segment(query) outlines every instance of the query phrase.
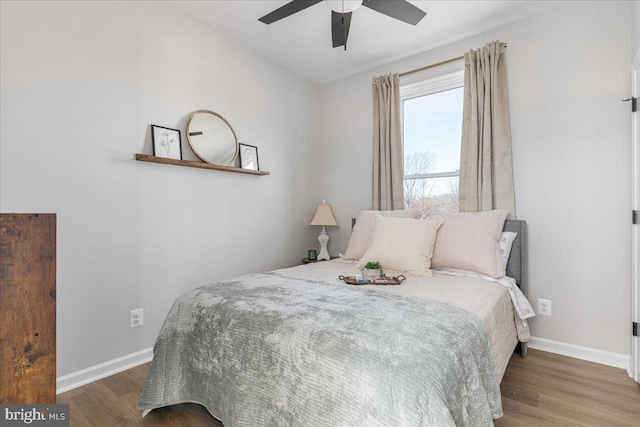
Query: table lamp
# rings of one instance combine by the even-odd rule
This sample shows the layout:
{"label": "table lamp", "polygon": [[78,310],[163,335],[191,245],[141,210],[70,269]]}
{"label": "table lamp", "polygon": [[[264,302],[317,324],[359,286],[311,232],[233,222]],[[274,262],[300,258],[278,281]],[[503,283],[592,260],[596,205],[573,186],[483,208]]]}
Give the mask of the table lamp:
{"label": "table lamp", "polygon": [[323,260],[330,260],[330,256],[327,249],[327,245],[329,241],[329,236],[326,230],[325,226],[337,226],[338,224],[333,214],[331,205],[324,201],[318,205],[315,215],[309,225],[316,226],[322,226],[322,230],[318,238],[321,249],[317,259],[320,261]]}

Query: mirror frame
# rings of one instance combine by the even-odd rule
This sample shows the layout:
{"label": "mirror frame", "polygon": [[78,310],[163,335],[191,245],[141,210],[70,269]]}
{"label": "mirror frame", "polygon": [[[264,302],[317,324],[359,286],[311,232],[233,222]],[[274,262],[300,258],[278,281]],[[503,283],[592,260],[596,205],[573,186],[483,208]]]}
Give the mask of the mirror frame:
{"label": "mirror frame", "polygon": [[[239,153],[239,144],[237,136],[234,129],[226,119],[221,115],[213,111],[209,110],[197,110],[192,113],[187,123],[186,130],[187,139],[190,147],[196,156],[205,163],[218,165],[222,166],[226,166],[235,167],[235,162],[238,157]],[[206,159],[201,156],[192,143],[190,136],[189,128],[192,121],[195,116],[200,113],[204,113],[211,114],[219,118],[228,126],[232,133],[234,138],[235,144],[235,149],[234,154],[232,158],[228,164],[221,164],[213,163]]]}

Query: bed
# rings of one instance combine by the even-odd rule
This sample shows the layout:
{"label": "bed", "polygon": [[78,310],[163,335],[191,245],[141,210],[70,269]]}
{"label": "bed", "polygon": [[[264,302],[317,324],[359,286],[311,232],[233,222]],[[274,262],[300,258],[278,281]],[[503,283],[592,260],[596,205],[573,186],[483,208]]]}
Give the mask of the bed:
{"label": "bed", "polygon": [[[412,275],[400,286],[349,286],[338,280],[339,275],[359,274],[357,261],[339,259],[262,273],[247,275],[198,288],[179,297],[172,308],[154,346],[154,358],[138,407],[146,412],[155,408],[188,402],[200,403],[226,426],[449,426],[472,426],[493,425],[493,420],[502,416],[499,384],[511,356],[518,343],[524,356],[529,333],[526,321],[518,317],[513,294],[508,285],[492,278],[446,269],[435,271],[431,277]],[[517,232],[505,271],[524,294],[526,283],[526,225],[524,221],[506,220],[503,230]]]}

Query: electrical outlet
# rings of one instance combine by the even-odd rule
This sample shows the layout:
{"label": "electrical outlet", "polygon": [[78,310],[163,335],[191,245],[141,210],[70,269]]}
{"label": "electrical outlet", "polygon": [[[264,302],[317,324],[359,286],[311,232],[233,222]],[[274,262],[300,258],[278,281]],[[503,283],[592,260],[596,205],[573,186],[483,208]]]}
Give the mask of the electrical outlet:
{"label": "electrical outlet", "polygon": [[143,325],[143,310],[141,307],[140,309],[132,310],[130,312],[130,328],[133,328],[138,327]]}
{"label": "electrical outlet", "polygon": [[551,300],[543,299],[538,299],[538,314],[542,315],[551,316],[552,312],[552,304]]}

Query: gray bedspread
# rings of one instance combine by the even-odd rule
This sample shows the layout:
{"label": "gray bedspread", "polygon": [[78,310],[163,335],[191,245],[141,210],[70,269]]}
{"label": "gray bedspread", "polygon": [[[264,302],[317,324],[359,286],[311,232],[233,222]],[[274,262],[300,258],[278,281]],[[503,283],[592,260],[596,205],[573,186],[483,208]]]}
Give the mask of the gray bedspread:
{"label": "gray bedspread", "polygon": [[198,288],[179,297],[172,308],[155,344],[152,366],[139,403],[140,410],[188,402],[201,403],[227,427],[242,426],[349,426],[476,426],[493,425],[492,419],[502,416],[500,391],[489,341],[480,320],[470,313],[445,303],[408,298],[370,289],[286,277],[275,273],[250,275]]}

